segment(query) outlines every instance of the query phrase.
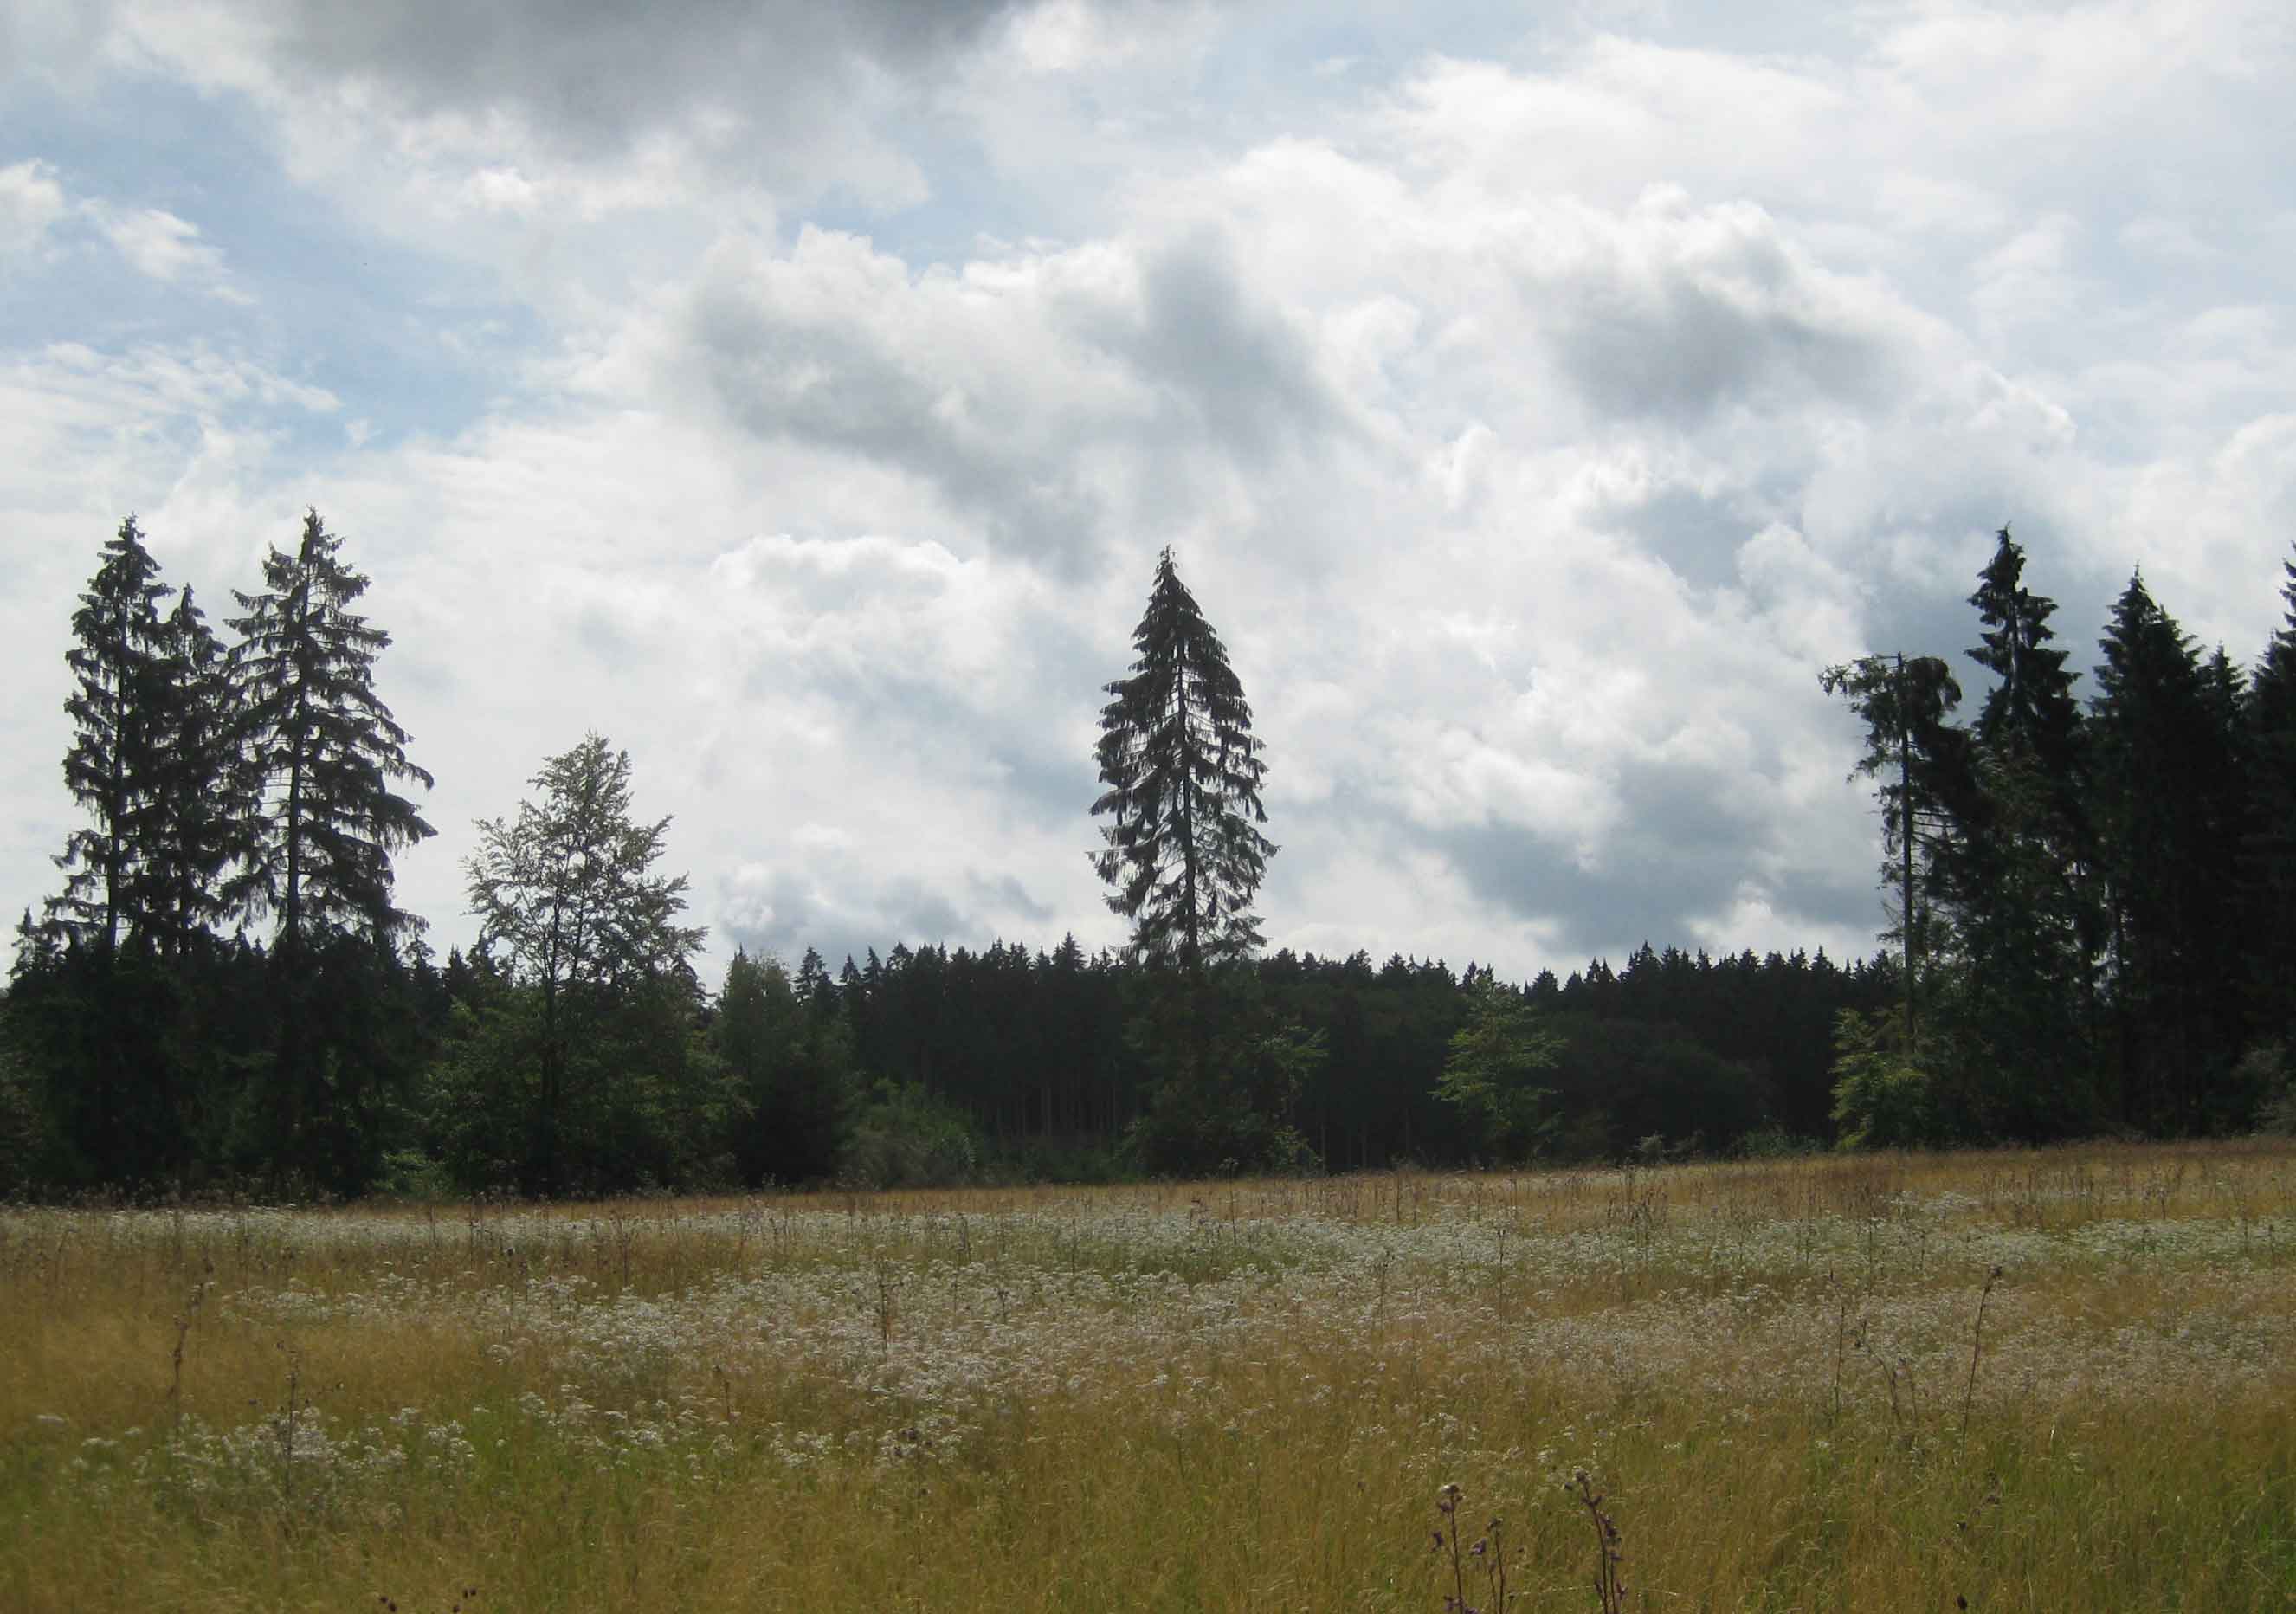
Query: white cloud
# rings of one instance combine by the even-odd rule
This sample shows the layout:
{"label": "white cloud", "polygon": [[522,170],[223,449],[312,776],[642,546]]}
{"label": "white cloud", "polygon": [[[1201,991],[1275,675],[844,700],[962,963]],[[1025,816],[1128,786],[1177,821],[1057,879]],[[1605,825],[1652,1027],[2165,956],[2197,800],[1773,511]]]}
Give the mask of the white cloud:
{"label": "white cloud", "polygon": [[198,225],[165,209],[154,208],[123,209],[99,200],[82,203],[82,209],[98,232],[137,273],[161,283],[193,282],[224,300],[244,302],[250,299],[229,282],[221,250],[203,239]]}
{"label": "white cloud", "polygon": [[37,160],[26,160],[0,168],[0,258],[13,260],[30,256],[42,247],[52,226],[66,214],[65,196],[51,166]]}
{"label": "white cloud", "polygon": [[[1886,7],[1784,52],[1734,41],[1720,12],[1692,41],[1636,14],[1482,56],[1371,36],[1343,74],[1304,12],[1077,5],[758,12],[693,2],[641,24],[505,11],[127,6],[110,13],[108,70],[163,76],[255,122],[339,250],[384,237],[443,284],[473,274],[503,302],[475,419],[425,414],[426,358],[387,378],[102,327],[10,356],[1,491],[14,569],[5,624],[51,674],[4,708],[12,755],[59,751],[61,625],[96,543],[130,507],[204,594],[239,583],[308,502],[343,531],[390,632],[382,688],[439,777],[439,840],[405,862],[407,898],[454,936],[469,821],[511,809],[537,761],[594,727],[634,751],[642,807],[676,815],[670,853],[719,940],[783,949],[1117,933],[1085,858],[1098,686],[1122,673],[1154,551],[1168,541],[1231,651],[1268,741],[1277,857],[1261,905],[1279,943],[1569,966],[1641,941],[1862,949],[1873,926],[1871,815],[1846,784],[1851,725],[1817,691],[1816,668],[1885,640],[1954,653],[1971,632],[1963,602],[1995,527],[2013,520],[2069,641],[2136,560],[2191,627],[2253,651],[2291,526],[2296,344],[2272,225],[2296,208],[2238,126],[2285,98],[2285,38],[2264,6]],[[223,260],[185,218],[124,201],[83,212],[37,162],[0,172],[35,242],[95,227],[156,283],[215,284]],[[0,873],[37,886],[63,809],[27,784]]]}

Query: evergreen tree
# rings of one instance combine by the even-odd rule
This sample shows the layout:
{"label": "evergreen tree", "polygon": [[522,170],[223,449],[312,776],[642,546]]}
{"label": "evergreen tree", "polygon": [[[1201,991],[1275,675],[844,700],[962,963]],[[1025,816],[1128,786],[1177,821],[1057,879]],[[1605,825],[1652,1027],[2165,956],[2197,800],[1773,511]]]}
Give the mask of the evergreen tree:
{"label": "evergreen tree", "polygon": [[186,584],[165,625],[165,658],[156,725],[160,759],[147,849],[150,911],[165,955],[179,960],[194,938],[205,934],[229,912],[222,887],[228,869],[245,854],[245,836],[256,801],[230,713],[230,673],[227,660]]}
{"label": "evergreen tree", "polygon": [[481,946],[496,951],[513,981],[530,994],[530,1036],[520,1065],[530,1139],[523,1172],[529,1191],[553,1193],[568,1185],[568,1143],[594,1155],[607,1143],[599,1128],[614,1106],[613,1071],[600,1061],[611,1043],[607,1032],[639,1007],[656,1006],[660,983],[691,979],[691,960],[707,932],[676,922],[685,907],[686,877],[655,874],[670,818],[643,824],[631,817],[630,758],[593,733],[574,748],[547,760],[531,782],[543,799],[522,804],[516,820],[480,821],[480,847],[466,859],[471,911],[480,918]]}
{"label": "evergreen tree", "polygon": [[2235,915],[2240,817],[2236,729],[2241,692],[2205,671],[2190,640],[2151,597],[2139,574],[2122,593],[2104,639],[2092,717],[2097,749],[2097,809],[2108,925],[2110,982],[2124,1120],[2156,1130],[2186,1130],[2203,1125],[2210,1073],[2228,1061],[2238,1036],[2230,990],[2241,978]]}
{"label": "evergreen tree", "polygon": [[1948,721],[1962,692],[1947,663],[1934,657],[1874,656],[1826,668],[1819,677],[1824,691],[1843,695],[1866,725],[1866,750],[1850,775],[1874,778],[1882,816],[1885,882],[1898,894],[1898,922],[1894,932],[1905,951],[1905,1013],[1909,1033],[1915,1025],[1924,960],[1942,938],[1941,905],[1950,900],[1956,840],[1983,819],[1969,733]]}
{"label": "evergreen tree", "polygon": [[742,950],[729,964],[710,1031],[711,1043],[745,1114],[737,1129],[733,1158],[743,1182],[790,1184],[827,1178],[837,1168],[857,1099],[849,1027],[834,1012],[822,1012],[804,986],[794,986],[778,961],[757,961]]}
{"label": "evergreen tree", "polygon": [[1267,821],[1259,796],[1267,768],[1250,729],[1250,709],[1222,643],[1179,577],[1168,546],[1160,555],[1149,602],[1132,639],[1138,654],[1128,677],[1107,685],[1097,755],[1100,781],[1108,787],[1091,809],[1112,816],[1095,867],[1115,889],[1109,906],[1132,922],[1135,955],[1175,965],[1192,975],[1214,960],[1247,956],[1261,944],[1258,921],[1249,908],[1275,845],[1254,826]]}
{"label": "evergreen tree", "polygon": [[1133,1042],[1163,1073],[1135,1138],[1157,1169],[1199,1169],[1224,1162],[1247,1165],[1262,1148],[1289,1156],[1294,1141],[1278,1129],[1279,1118],[1254,1113],[1246,1094],[1255,1049],[1271,1048],[1272,1028],[1249,1025],[1243,993],[1230,990],[1225,1017],[1211,971],[1247,960],[1262,941],[1250,903],[1275,846],[1256,826],[1267,821],[1259,793],[1266,771],[1246,699],[1218,636],[1180,578],[1169,548],[1160,554],[1149,602],[1132,638],[1137,654],[1128,676],[1107,686],[1096,756],[1103,791],[1091,811],[1111,817],[1094,866],[1112,889],[1111,909],[1132,921],[1131,954],[1149,969]]}
{"label": "evergreen tree", "polygon": [[2250,943],[2251,1039],[2287,1041],[2296,1030],[2296,562],[2284,562],[2285,618],[2270,642],[2251,683],[2248,705],[2249,830],[2242,851],[2247,901],[2244,930]]}
{"label": "evergreen tree", "polygon": [[2092,1023],[2095,1009],[2094,962],[2102,947],[2102,918],[2091,887],[2095,840],[2089,818],[2085,734],[2064,651],[2050,647],[2054,602],[2025,589],[2023,552],[2005,528],[1971,600],[1986,627],[1980,645],[1967,653],[1996,677],[1975,725],[1980,783],[1987,810],[1958,851],[1953,881],[1958,973],[1953,999],[1962,1119],[1978,1132],[2038,1141],[2084,1131],[2095,1119]]}
{"label": "evergreen tree", "polygon": [[391,638],[349,609],[368,587],[368,579],[341,561],[340,543],[312,511],[293,555],[272,548],[264,564],[265,593],[234,594],[244,615],[229,624],[242,636],[232,662],[250,762],[264,790],[243,871],[232,889],[239,903],[278,916],[277,950],[291,955],[317,934],[360,925],[380,946],[422,922],[392,905],[391,854],[435,833],[410,800],[393,792],[390,782],[412,780],[430,789],[433,777],[406,759],[406,735],[373,690],[373,665]]}
{"label": "evergreen tree", "polygon": [[48,904],[48,918],[80,943],[97,943],[107,955],[117,953],[123,930],[146,919],[139,900],[149,818],[161,793],[161,754],[158,719],[166,635],[157,606],[168,593],[132,514],[102,549],[102,560],[71,621],[77,645],[65,657],[76,681],[65,708],[76,732],[63,765],[68,788],[94,822],[70,835],[56,864],[68,874],[63,892]]}

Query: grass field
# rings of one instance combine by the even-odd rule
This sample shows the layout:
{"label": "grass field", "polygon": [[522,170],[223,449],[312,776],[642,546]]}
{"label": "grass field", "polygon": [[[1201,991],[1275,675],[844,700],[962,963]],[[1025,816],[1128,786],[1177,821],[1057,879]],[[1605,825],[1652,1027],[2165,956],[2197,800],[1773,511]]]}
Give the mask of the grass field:
{"label": "grass field", "polygon": [[[2259,1143],[1482,1176],[506,1207],[0,1212],[0,1607],[11,1611],[1029,1609],[1440,1610],[1456,1587],[1488,1612],[1504,1564],[1511,1609],[1595,1610],[1596,1527],[1567,1483],[1584,1470],[1620,1533],[1627,1608],[1660,1610],[2284,1610],[2296,1606],[2296,1147]],[[1439,1498],[1456,1484],[1464,1544],[1456,1579]]]}

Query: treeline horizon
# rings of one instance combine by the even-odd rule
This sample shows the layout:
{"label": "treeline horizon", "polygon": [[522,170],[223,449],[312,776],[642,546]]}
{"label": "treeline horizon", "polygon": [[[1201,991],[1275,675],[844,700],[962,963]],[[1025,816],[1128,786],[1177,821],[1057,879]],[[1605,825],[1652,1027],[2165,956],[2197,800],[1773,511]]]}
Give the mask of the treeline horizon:
{"label": "treeline horizon", "polygon": [[107,545],[75,617],[66,784],[88,817],[57,857],[63,888],[24,916],[0,1012],[0,1193],[592,1194],[839,1182],[869,1184],[1672,1158],[1846,1145],[1896,1146],[2232,1132],[2296,1121],[2285,1051],[2296,964],[2296,564],[2287,568],[2289,615],[2252,675],[2195,648],[2134,577],[2102,642],[2096,695],[2083,706],[2006,528],[1972,598],[1988,693],[1967,725],[1952,663],[1934,655],[1872,655],[1820,674],[1866,725],[1896,918],[1872,959],[1640,947],[1624,963],[1503,983],[1480,964],[1267,951],[1250,904],[1269,856],[1249,702],[1168,550],[1103,724],[1100,869],[1134,934],[1125,948],[898,946],[832,965],[736,954],[714,991],[698,975],[703,930],[683,923],[687,880],[657,871],[669,818],[637,819],[630,758],[597,733],[542,763],[515,815],[485,821],[464,869],[480,939],[439,959],[393,896],[392,856],[434,833],[408,791],[432,784],[373,685],[390,636],[351,609],[367,586],[314,511],[217,638],[189,587],[167,585],[131,516]]}

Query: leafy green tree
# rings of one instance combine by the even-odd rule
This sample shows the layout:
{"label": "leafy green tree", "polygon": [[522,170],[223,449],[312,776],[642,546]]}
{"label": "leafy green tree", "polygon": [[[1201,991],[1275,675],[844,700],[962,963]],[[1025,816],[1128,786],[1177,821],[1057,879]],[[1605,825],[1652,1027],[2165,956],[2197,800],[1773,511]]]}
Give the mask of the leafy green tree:
{"label": "leafy green tree", "polygon": [[145,918],[139,900],[150,818],[161,798],[162,750],[159,722],[167,635],[157,608],[168,593],[132,514],[103,548],[102,561],[71,621],[76,643],[66,657],[75,684],[65,708],[75,732],[63,765],[68,789],[94,821],[70,836],[57,865],[68,874],[63,891],[48,904],[48,918],[80,943],[97,943],[107,955],[118,953],[123,929]]}
{"label": "leafy green tree", "polygon": [[[655,873],[671,819],[640,823],[631,816],[631,759],[594,732],[569,751],[547,759],[531,782],[542,799],[522,804],[515,820],[479,821],[480,846],[465,861],[471,911],[480,920],[480,941],[531,1000],[521,1057],[529,1141],[521,1172],[529,1192],[555,1192],[566,1188],[569,1142],[594,1163],[607,1142],[600,1130],[618,1110],[617,1083],[652,1077],[654,1064],[667,1061],[685,1070],[686,1027],[677,1026],[681,1001],[692,1016],[692,959],[707,932],[676,922],[685,907],[686,877]],[[620,1036],[636,1020],[674,1033],[635,1069],[615,1068],[611,1058],[634,1052]]]}
{"label": "leafy green tree", "polygon": [[964,1112],[950,1102],[930,1096],[917,1085],[880,1081],[858,1112],[840,1158],[839,1176],[846,1181],[875,1188],[953,1186],[975,1180],[986,1151],[977,1127]]}
{"label": "leafy green tree", "polygon": [[1493,1159],[1519,1162],[1539,1151],[1558,1125],[1552,1086],[1544,1083],[1557,1063],[1561,1044],[1522,994],[1486,974],[1472,978],[1465,987],[1467,1022],[1452,1034],[1436,1093],[1468,1118],[1478,1151]]}

